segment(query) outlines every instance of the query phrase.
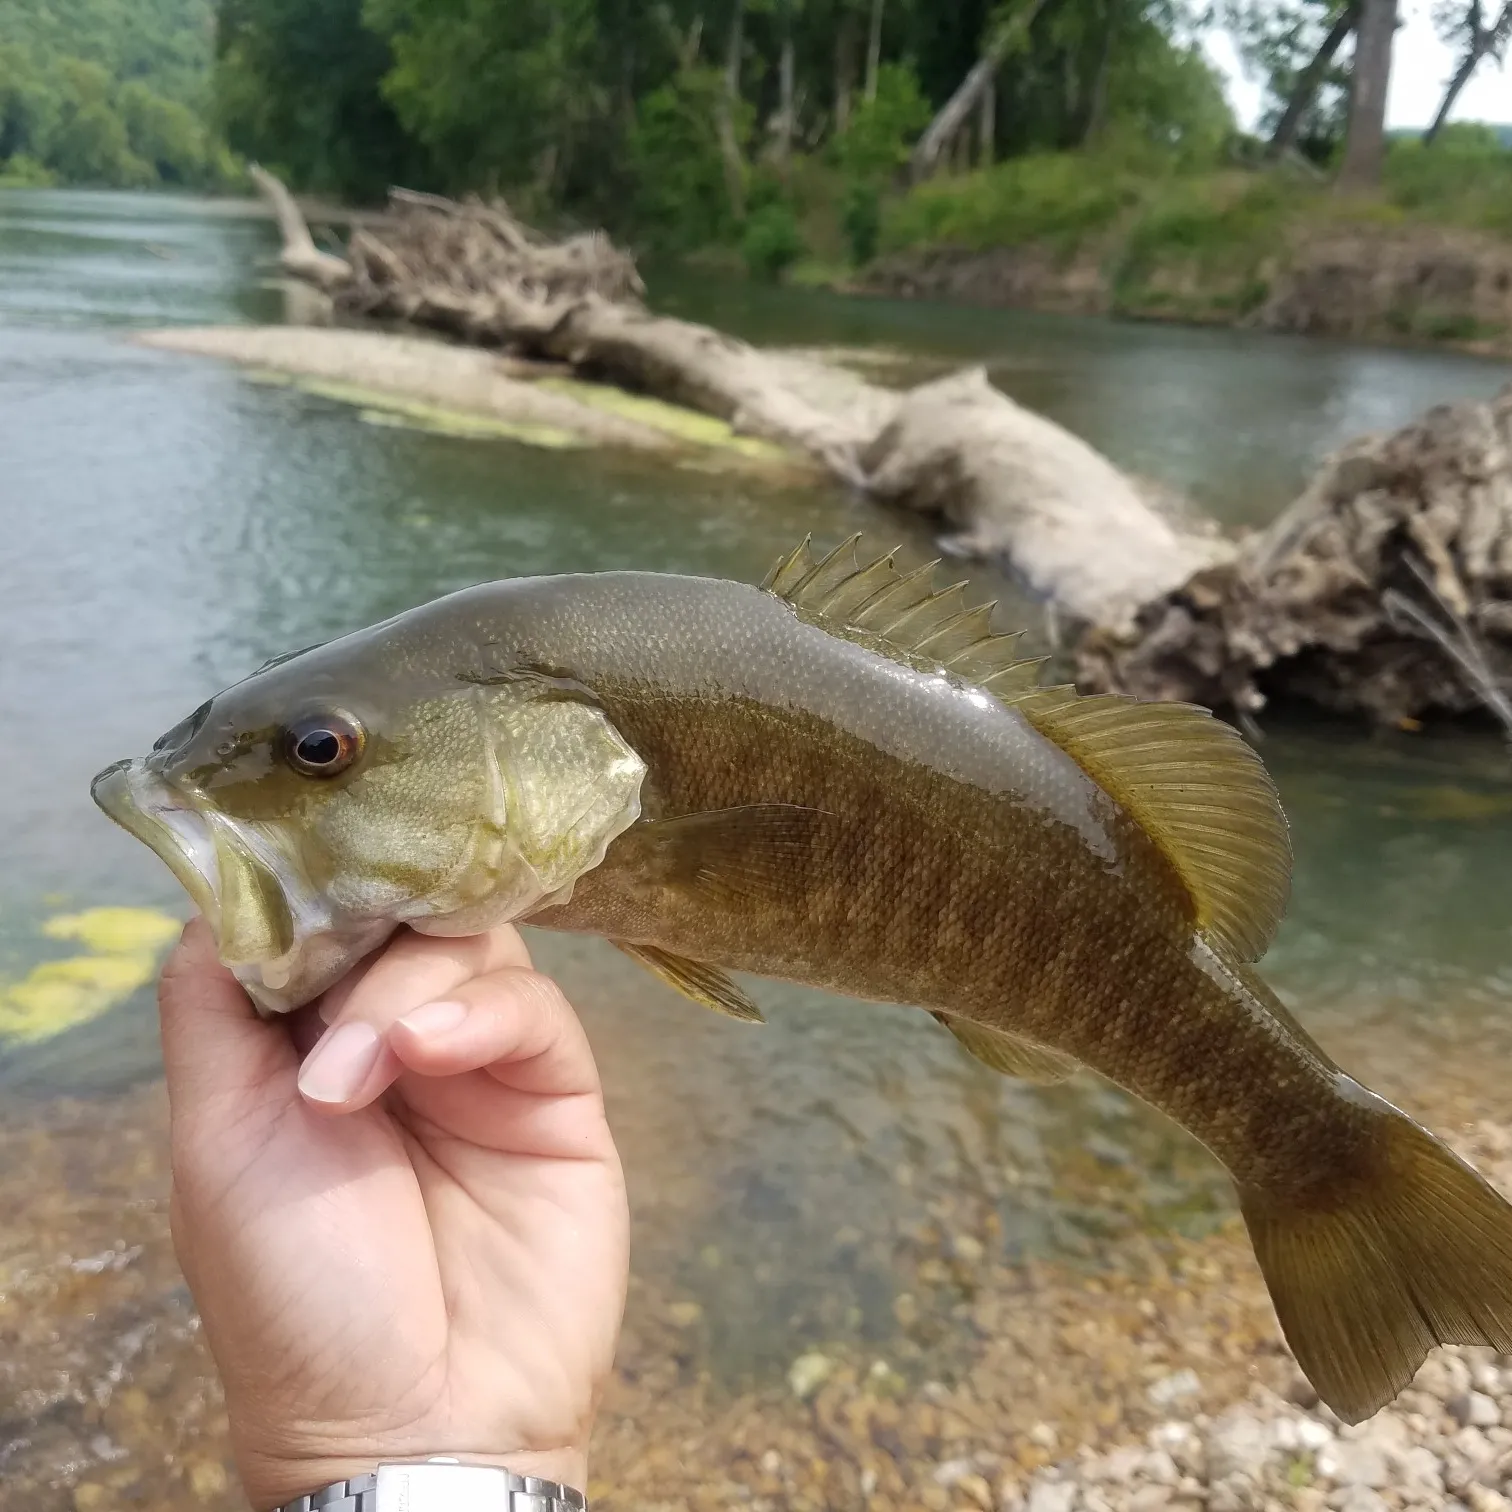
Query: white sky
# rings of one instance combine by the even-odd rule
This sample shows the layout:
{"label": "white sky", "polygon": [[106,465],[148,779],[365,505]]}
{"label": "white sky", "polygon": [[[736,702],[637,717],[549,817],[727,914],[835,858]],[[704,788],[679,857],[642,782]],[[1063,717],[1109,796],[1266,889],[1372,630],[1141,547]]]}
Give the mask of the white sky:
{"label": "white sky", "polygon": [[[1401,24],[1396,34],[1387,117],[1388,128],[1424,128],[1431,122],[1455,63],[1453,52],[1438,39],[1430,20],[1430,0],[1401,0]],[[1485,58],[1460,96],[1451,119],[1512,124],[1512,55],[1499,70],[1493,59]],[[1214,31],[1204,41],[1210,57],[1227,77],[1229,98],[1241,125],[1252,128],[1260,111],[1262,91],[1259,82],[1245,79],[1228,34]]]}

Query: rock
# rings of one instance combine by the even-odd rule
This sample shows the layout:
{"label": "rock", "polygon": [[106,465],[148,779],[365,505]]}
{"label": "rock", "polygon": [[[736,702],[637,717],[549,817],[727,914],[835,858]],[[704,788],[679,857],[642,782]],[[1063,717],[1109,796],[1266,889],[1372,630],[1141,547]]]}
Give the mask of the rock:
{"label": "rock", "polygon": [[953,1487],[966,1477],[975,1473],[975,1467],[971,1458],[957,1458],[942,1462],[936,1467],[931,1478],[936,1484],[948,1488]]}
{"label": "rock", "polygon": [[1125,1505],[1127,1512],[1161,1512],[1172,1505],[1172,1489],[1163,1485],[1149,1485],[1136,1490],[1128,1499]]}
{"label": "rock", "polygon": [[1196,1477],[1205,1471],[1206,1456],[1202,1441],[1195,1428],[1190,1424],[1178,1421],[1169,1421],[1159,1425],[1148,1434],[1147,1441],[1152,1449],[1168,1454],[1183,1475]]}
{"label": "rock", "polygon": [[951,1240],[951,1251],[955,1258],[964,1264],[973,1266],[980,1263],[984,1255],[984,1248],[981,1242],[968,1234],[955,1234]]}
{"label": "rock", "polygon": [[108,1504],[109,1494],[105,1487],[94,1483],[85,1482],[75,1487],[72,1493],[72,1501],[76,1512],[95,1512]]}
{"label": "rock", "polygon": [[676,1328],[683,1329],[695,1326],[703,1318],[703,1307],[695,1301],[678,1301],[672,1303],[667,1310],[668,1319]]}
{"label": "rock", "polygon": [[1297,1424],[1297,1439],[1299,1446],[1309,1452],[1315,1453],[1334,1438],[1333,1432],[1324,1424],[1313,1418],[1303,1418]]}
{"label": "rock", "polygon": [[1376,1490],[1364,1485],[1356,1484],[1344,1488],[1327,1502],[1337,1512],[1391,1512],[1388,1504]]}
{"label": "rock", "polygon": [[1182,1369],[1153,1382],[1147,1392],[1149,1400],[1157,1407],[1167,1407],[1183,1399],[1200,1393],[1202,1383],[1192,1369]]}
{"label": "rock", "polygon": [[1175,1486],[1180,1478],[1180,1473],[1172,1456],[1163,1449],[1153,1449],[1144,1454],[1139,1465],[1139,1472],[1143,1478],[1160,1486]]}
{"label": "rock", "polygon": [[1029,1430],[1028,1437],[1031,1443],[1047,1450],[1054,1450],[1058,1441],[1058,1435],[1056,1429],[1051,1425],[1045,1422],[1038,1422]]}
{"label": "rock", "polygon": [[1317,1475],[1341,1486],[1375,1488],[1388,1484],[1388,1469],[1385,1452],[1370,1440],[1335,1440],[1318,1451],[1314,1464]]}
{"label": "rock", "polygon": [[1423,1445],[1418,1445],[1393,1457],[1392,1467],[1397,1482],[1407,1487],[1421,1487],[1436,1494],[1443,1490],[1443,1469],[1441,1460],[1431,1449]]}
{"label": "rock", "polygon": [[229,1480],[224,1466],[219,1461],[196,1461],[188,1467],[188,1476],[191,1488],[199,1500],[209,1502],[224,1502],[229,1488]]}
{"label": "rock", "polygon": [[1074,1482],[1054,1480],[1037,1480],[1031,1488],[1025,1506],[1025,1512],[1071,1512],[1078,1498],[1078,1488]]}
{"label": "rock", "polygon": [[1268,1464],[1278,1453],[1274,1426],[1248,1414],[1235,1413],[1218,1420],[1209,1431],[1206,1440],[1206,1459],[1209,1476],[1215,1481],[1226,1481],[1237,1474],[1258,1482]]}
{"label": "rock", "polygon": [[1472,1484],[1467,1488],[1466,1499],[1472,1512],[1512,1512],[1512,1502],[1506,1496],[1495,1490],[1480,1484]]}
{"label": "rock", "polygon": [[1449,1413],[1461,1427],[1470,1426],[1483,1429],[1501,1425],[1501,1415],[1495,1400],[1478,1390],[1473,1390],[1454,1396],[1447,1404]]}
{"label": "rock", "polygon": [[833,1362],[825,1355],[814,1352],[802,1355],[793,1362],[788,1371],[788,1384],[794,1395],[802,1402],[808,1400],[830,1376],[834,1368]]}
{"label": "rock", "polygon": [[1208,1512],[1263,1512],[1267,1500],[1260,1487],[1253,1478],[1242,1472],[1234,1472],[1220,1479],[1209,1489],[1207,1503]]}

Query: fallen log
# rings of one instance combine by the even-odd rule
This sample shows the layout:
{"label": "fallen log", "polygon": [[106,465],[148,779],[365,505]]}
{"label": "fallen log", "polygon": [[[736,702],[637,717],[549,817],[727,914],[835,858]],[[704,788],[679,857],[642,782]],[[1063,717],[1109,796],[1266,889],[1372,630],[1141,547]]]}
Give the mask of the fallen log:
{"label": "fallen log", "polygon": [[[1133,633],[1091,629],[1078,649],[1078,675],[1085,684],[1155,698],[1179,698],[1252,712],[1272,701],[1296,701],[1389,724],[1496,709],[1512,666],[1512,393],[1511,386],[1489,402],[1470,401],[1437,407],[1392,435],[1357,438],[1327,460],[1303,494],[1268,529],[1244,542],[1233,560],[1199,572],[1177,589],[1152,598],[1137,614]],[[1471,666],[1452,648],[1468,645]]]}
{"label": "fallen log", "polygon": [[329,290],[338,315],[379,317],[454,335],[471,344],[567,365],[581,375],[687,406],[814,458],[851,486],[942,522],[946,549],[1004,567],[1075,628],[1077,680],[1087,688],[1189,700],[1251,716],[1270,701],[1299,701],[1388,723],[1496,706],[1512,654],[1512,391],[1491,403],[1441,407],[1392,437],[1367,437],[1344,448],[1270,529],[1237,545],[1157,497],[1066,430],[1010,401],[975,370],[896,393],[810,354],[765,352],[715,330],[647,311],[633,262],[598,232],[552,243],[518,221],[502,203],[460,202],[395,190],[383,228],[354,231],[342,275],[305,257],[306,231],[290,196],[268,180],[284,237],[287,269]]}
{"label": "fallen log", "polygon": [[[899,394],[814,357],[763,351],[707,327],[649,312],[632,261],[598,232],[552,243],[520,223],[502,203],[456,202],[397,189],[382,231],[358,229],[348,245],[348,277],[329,284],[338,313],[399,321],[534,358],[563,362],[585,375],[715,415],[738,430],[808,454],[850,485],[945,521],[960,548],[1012,570],[1034,593],[1075,620],[1128,629],[1138,608],[1154,594],[1177,587],[1199,567],[1226,559],[1232,549],[1214,535],[1157,512],[1130,479],[1072,434],[1015,404],[974,373]],[[291,199],[278,200],[280,225],[288,245]],[[306,277],[297,256],[289,271]]]}

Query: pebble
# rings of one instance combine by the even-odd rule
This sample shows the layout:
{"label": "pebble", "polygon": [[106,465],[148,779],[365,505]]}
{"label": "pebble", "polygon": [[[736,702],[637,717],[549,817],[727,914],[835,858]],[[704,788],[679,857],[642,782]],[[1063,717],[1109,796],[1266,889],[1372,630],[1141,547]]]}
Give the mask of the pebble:
{"label": "pebble", "polygon": [[834,1368],[833,1362],[825,1355],[818,1353],[807,1353],[794,1360],[788,1371],[788,1384],[793,1394],[802,1402],[812,1397],[830,1376]]}
{"label": "pebble", "polygon": [[1501,1415],[1496,1401],[1477,1389],[1455,1396],[1447,1405],[1450,1415],[1462,1426],[1470,1426],[1483,1429],[1499,1426],[1501,1422]]}
{"label": "pebble", "polygon": [[1147,1394],[1151,1402],[1158,1407],[1167,1407],[1184,1398],[1196,1395],[1201,1391],[1201,1382],[1192,1369],[1181,1369],[1150,1384]]}
{"label": "pebble", "polygon": [[1030,1491],[1025,1507],[1025,1512],[1071,1512],[1078,1498],[1078,1486],[1073,1481],[1038,1481]]}

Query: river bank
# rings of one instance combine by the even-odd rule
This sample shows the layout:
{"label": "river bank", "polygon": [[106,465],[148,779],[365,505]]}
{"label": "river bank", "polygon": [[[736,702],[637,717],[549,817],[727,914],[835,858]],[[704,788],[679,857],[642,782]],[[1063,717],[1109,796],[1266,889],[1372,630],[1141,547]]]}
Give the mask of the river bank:
{"label": "river bank", "polygon": [[855,292],[895,297],[955,300],[974,305],[1250,329],[1388,344],[1440,344],[1483,355],[1512,355],[1512,243],[1484,232],[1427,226],[1375,228],[1332,226],[1300,233],[1255,256],[1212,261],[1189,252],[1146,255],[1117,242],[1082,246],[1070,255],[1047,241],[977,249],[949,244],[905,250],[883,258],[854,281]]}
{"label": "river bank", "polygon": [[[1194,170],[1164,161],[1139,162],[1079,153],[1034,155],[917,187],[883,207],[878,257],[848,282],[859,291],[903,297],[944,298],[975,304],[1294,333],[1391,344],[1445,344],[1472,352],[1512,352],[1512,153],[1474,128],[1464,128],[1427,150],[1418,142],[1393,143],[1379,192],[1341,197],[1322,177],[1299,168]],[[822,215],[811,223],[822,241]]]}

